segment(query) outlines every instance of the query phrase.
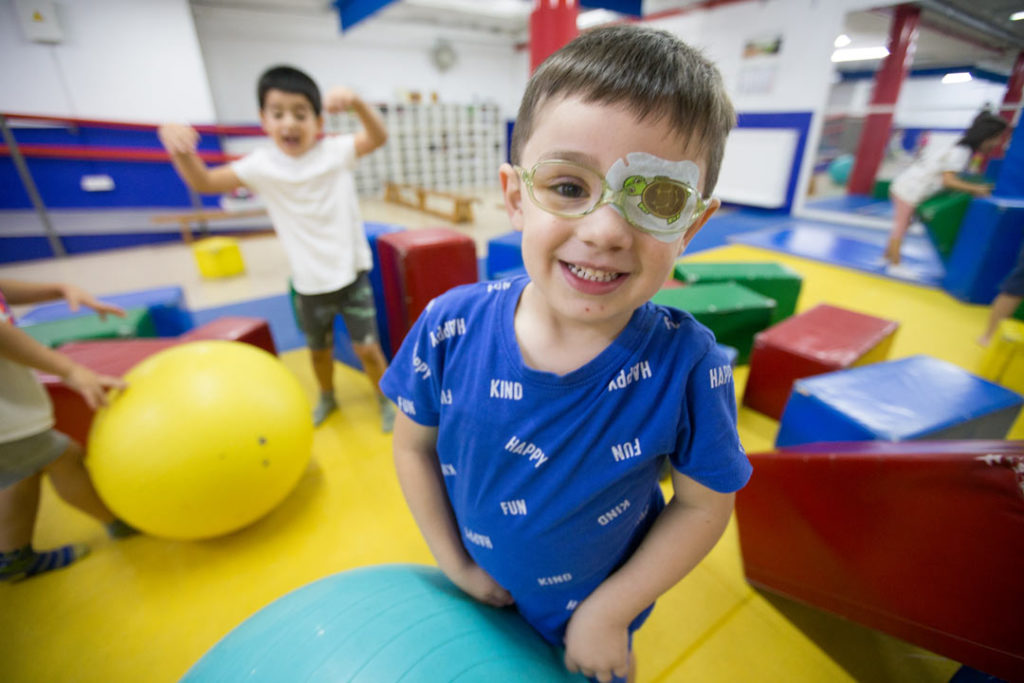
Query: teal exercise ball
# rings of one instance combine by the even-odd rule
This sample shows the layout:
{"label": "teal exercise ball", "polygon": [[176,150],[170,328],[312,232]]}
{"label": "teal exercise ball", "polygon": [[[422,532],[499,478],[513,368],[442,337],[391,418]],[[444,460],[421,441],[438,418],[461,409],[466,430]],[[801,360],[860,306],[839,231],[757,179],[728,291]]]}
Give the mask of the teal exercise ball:
{"label": "teal exercise ball", "polygon": [[828,173],[833,182],[838,185],[843,186],[847,184],[854,162],[854,156],[851,154],[844,154],[835,158],[828,166]]}
{"label": "teal exercise ball", "polygon": [[586,678],[565,670],[560,652],[544,641],[512,608],[498,609],[479,603],[462,592],[437,569],[420,565],[392,564],[355,569],[327,577],[289,593],[254,614],[219,641],[181,678],[183,683],[255,681],[393,683],[468,683],[472,682],[585,683]]}

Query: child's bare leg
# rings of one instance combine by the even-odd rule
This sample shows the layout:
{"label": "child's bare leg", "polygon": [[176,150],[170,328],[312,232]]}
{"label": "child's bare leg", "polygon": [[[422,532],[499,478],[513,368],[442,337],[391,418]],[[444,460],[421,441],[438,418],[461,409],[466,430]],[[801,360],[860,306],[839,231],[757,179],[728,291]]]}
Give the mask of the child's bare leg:
{"label": "child's bare leg", "polygon": [[380,392],[379,383],[381,378],[387,367],[387,362],[379,343],[374,341],[366,343],[353,344],[353,348],[363,366],[366,375],[377,395],[381,410],[382,426],[382,432],[389,433],[393,430],[394,416],[394,407],[386,397]]}
{"label": "child's bare leg", "polygon": [[39,504],[41,474],[37,473],[12,485],[0,490],[0,552],[14,551],[30,544]]}
{"label": "child's bare leg", "polygon": [[82,449],[77,444],[72,442],[61,456],[44,468],[59,496],[68,503],[108,526],[117,518],[100,499],[84,466]]}
{"label": "child's bare leg", "polygon": [[314,372],[320,391],[318,402],[314,409],[313,420],[317,427],[338,407],[334,393],[333,374],[334,370],[333,346],[328,339],[328,346],[323,349],[310,349],[311,359]]}
{"label": "child's bare leg", "polygon": [[893,222],[885,252],[885,260],[894,265],[900,264],[900,249],[906,234],[912,222],[915,209],[913,205],[894,196],[891,197],[894,211]]}
{"label": "child's bare leg", "polygon": [[1012,315],[1024,300],[1024,297],[1001,293],[996,298],[992,303],[990,313],[985,331],[978,340],[979,345],[988,346],[1001,321]]}

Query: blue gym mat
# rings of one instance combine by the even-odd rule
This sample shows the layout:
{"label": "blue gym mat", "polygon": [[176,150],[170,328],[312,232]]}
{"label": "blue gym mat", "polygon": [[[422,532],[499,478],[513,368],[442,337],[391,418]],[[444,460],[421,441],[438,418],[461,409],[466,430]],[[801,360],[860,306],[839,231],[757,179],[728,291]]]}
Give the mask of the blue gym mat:
{"label": "blue gym mat", "polygon": [[268,321],[275,345],[279,353],[306,346],[305,339],[295,322],[289,295],[283,294],[260,299],[194,311],[192,315],[197,326],[225,316],[242,316],[263,318]]}
{"label": "blue gym mat", "polygon": [[[938,255],[928,238],[921,236],[908,236],[904,242],[901,265],[889,266],[882,260],[887,234],[882,231],[837,225],[788,217],[783,220],[773,221],[767,228],[730,235],[728,241],[786,253],[912,283],[938,287],[946,273]],[[722,217],[727,221],[730,217]]]}
{"label": "blue gym mat", "polygon": [[869,216],[891,220],[893,213],[891,201],[872,197],[868,195],[844,195],[809,201],[805,204],[806,208],[811,209],[847,213],[864,216]]}

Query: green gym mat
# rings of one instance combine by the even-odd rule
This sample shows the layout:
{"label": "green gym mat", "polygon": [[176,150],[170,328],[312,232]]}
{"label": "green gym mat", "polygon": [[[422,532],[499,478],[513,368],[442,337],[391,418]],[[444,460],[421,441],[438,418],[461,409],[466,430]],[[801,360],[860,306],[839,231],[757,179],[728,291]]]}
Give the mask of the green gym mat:
{"label": "green gym mat", "polygon": [[749,358],[754,335],[770,325],[776,302],[735,282],[700,284],[661,290],[651,299],[654,303],[682,309],[692,314],[696,320],[711,329],[719,343],[736,348],[739,354],[736,364],[745,364]]}
{"label": "green gym mat", "polygon": [[148,308],[128,309],[124,318],[108,315],[105,320],[101,320],[98,314],[42,322],[24,326],[21,329],[44,345],[55,348],[68,342],[120,338],[157,337],[156,329]]}
{"label": "green gym mat", "polygon": [[784,265],[774,262],[687,263],[683,262],[677,264],[674,271],[674,278],[689,285],[735,282],[776,302],[771,321],[773,324],[791,316],[795,311],[802,284],[802,278],[799,273]]}

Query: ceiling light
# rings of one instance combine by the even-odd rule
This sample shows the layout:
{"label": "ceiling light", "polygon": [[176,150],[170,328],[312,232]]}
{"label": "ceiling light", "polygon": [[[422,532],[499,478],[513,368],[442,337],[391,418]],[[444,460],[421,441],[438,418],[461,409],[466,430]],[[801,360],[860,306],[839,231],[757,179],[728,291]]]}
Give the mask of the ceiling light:
{"label": "ceiling light", "polygon": [[840,34],[834,41],[834,48],[842,48],[848,46],[852,42],[850,37],[845,34]]}
{"label": "ceiling light", "polygon": [[969,82],[973,79],[971,73],[967,72],[953,72],[945,74],[941,80],[941,84],[952,84]]}
{"label": "ceiling light", "polygon": [[1010,21],[1015,21],[1024,20],[1024,11],[1020,11],[1013,13],[1010,17]]}
{"label": "ceiling light", "polygon": [[841,62],[860,61],[880,59],[889,55],[888,49],[882,45],[877,47],[855,48],[848,48],[838,49],[834,51],[831,57],[831,62]]}

